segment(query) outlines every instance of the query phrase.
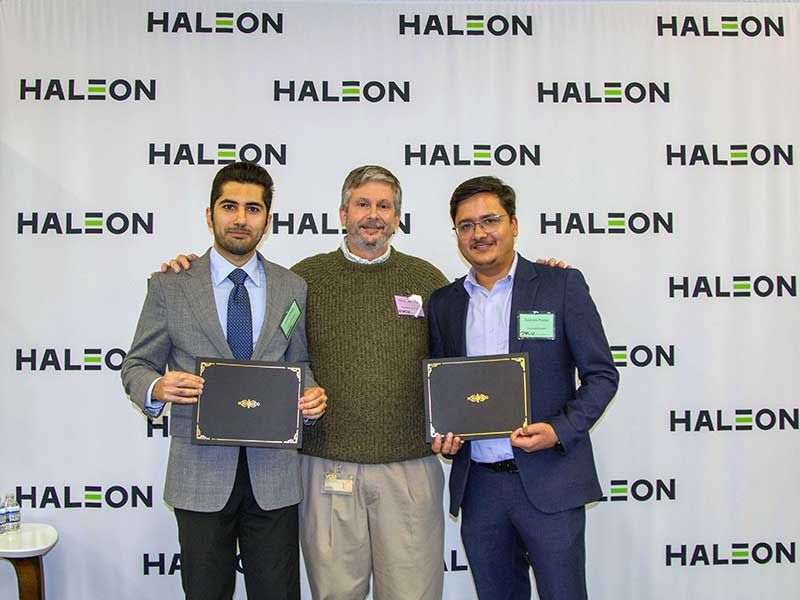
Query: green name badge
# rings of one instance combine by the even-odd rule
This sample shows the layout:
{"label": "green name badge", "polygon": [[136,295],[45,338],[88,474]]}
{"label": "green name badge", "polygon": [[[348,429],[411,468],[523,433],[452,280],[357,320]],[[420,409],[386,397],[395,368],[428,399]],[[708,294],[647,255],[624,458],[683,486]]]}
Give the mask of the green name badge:
{"label": "green name badge", "polygon": [[280,323],[280,328],[286,338],[288,340],[292,332],[301,313],[301,310],[295,299],[293,301]]}
{"label": "green name badge", "polygon": [[555,314],[551,312],[534,312],[522,312],[518,313],[518,340],[532,339],[555,340]]}

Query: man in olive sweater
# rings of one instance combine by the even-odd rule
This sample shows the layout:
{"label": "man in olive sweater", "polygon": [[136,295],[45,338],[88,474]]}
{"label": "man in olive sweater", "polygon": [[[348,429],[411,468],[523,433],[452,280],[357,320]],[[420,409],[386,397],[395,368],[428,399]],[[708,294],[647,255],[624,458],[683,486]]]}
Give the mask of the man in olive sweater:
{"label": "man in olive sweater", "polygon": [[367,596],[372,575],[375,599],[441,599],[443,583],[443,474],[440,462],[425,442],[421,361],[428,356],[427,303],[431,293],[448,282],[442,273],[428,262],[392,249],[389,242],[399,223],[402,198],[400,184],[393,174],[379,166],[364,166],[351,171],[344,182],[339,216],[348,233],[339,250],[305,259],[291,269],[308,282],[306,323],[310,358],[317,380],[325,387],[329,400],[327,416],[304,432],[302,464],[304,499],[300,507],[301,541],[309,581],[315,600],[361,599]]}
{"label": "man in olive sweater", "polygon": [[[367,596],[373,579],[375,600],[442,600],[443,584],[444,518],[442,507],[444,480],[441,464],[425,440],[421,361],[428,357],[427,303],[432,291],[449,283],[443,274],[429,262],[391,249],[390,241],[400,221],[402,194],[398,178],[381,166],[362,166],[349,173],[342,188],[340,218],[348,233],[338,250],[305,259],[291,269],[307,281],[306,324],[309,357],[317,382],[327,391],[328,405],[326,416],[304,430],[301,460],[304,494],[300,509],[300,539],[310,586],[314,600],[361,600]],[[175,271],[189,266],[185,256],[169,263]]]}

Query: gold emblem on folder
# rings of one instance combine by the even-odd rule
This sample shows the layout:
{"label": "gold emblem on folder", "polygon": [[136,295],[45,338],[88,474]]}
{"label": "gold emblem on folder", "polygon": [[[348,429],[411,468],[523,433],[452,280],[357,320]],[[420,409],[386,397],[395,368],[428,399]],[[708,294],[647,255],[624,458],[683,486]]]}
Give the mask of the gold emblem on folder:
{"label": "gold emblem on folder", "polygon": [[244,399],[236,403],[240,406],[246,409],[252,409],[260,406],[260,402],[255,401],[251,399]]}
{"label": "gold emblem on folder", "polygon": [[489,399],[489,395],[479,393],[475,393],[467,397],[467,401],[474,403],[481,403]]}

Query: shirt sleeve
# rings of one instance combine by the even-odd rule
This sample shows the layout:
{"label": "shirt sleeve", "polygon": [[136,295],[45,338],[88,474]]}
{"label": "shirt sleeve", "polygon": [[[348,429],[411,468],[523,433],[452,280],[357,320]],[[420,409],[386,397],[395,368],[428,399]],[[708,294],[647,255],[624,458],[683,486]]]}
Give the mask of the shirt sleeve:
{"label": "shirt sleeve", "polygon": [[156,383],[162,378],[160,377],[153,381],[147,390],[143,410],[150,418],[157,418],[163,410],[165,403],[152,398],[152,392]]}

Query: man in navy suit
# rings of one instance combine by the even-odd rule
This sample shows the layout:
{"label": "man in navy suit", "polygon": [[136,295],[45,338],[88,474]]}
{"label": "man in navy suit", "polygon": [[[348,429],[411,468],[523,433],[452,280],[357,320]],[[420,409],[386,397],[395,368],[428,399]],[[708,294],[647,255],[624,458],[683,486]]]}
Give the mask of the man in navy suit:
{"label": "man in navy suit", "polygon": [[[460,251],[473,267],[466,276],[433,293],[429,305],[430,348],[432,358],[528,352],[530,358],[529,369],[533,423],[514,431],[509,438],[466,442],[452,436],[437,437],[432,449],[454,456],[450,477],[450,512],[456,517],[462,511],[462,537],[479,598],[486,600],[531,598],[528,568],[531,563],[541,600],[579,600],[587,597],[585,574],[585,505],[602,497],[594,462],[589,432],[616,393],[618,378],[599,316],[581,272],[532,263],[515,253],[514,246],[518,231],[514,190],[495,177],[475,177],[458,186],[451,197],[450,209]],[[575,368],[582,384],[576,387]]]}

